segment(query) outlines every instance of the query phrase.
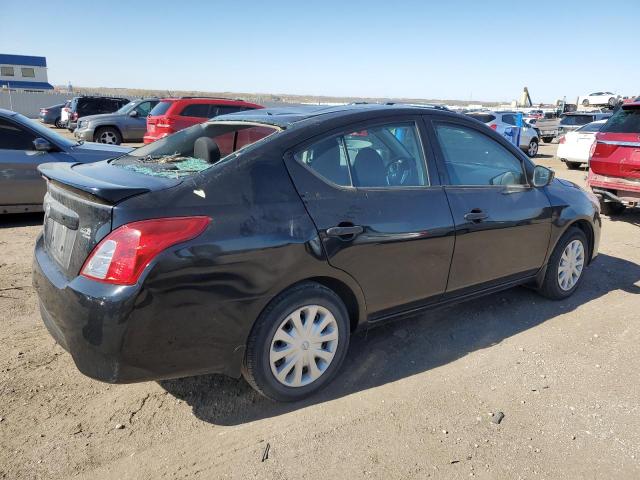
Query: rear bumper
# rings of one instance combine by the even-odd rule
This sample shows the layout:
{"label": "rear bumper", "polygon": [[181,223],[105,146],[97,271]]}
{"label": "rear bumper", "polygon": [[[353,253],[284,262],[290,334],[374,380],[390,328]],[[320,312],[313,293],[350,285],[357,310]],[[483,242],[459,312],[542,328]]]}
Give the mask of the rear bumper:
{"label": "rear bumper", "polygon": [[640,181],[633,179],[628,179],[621,177],[614,177],[595,174],[594,172],[590,171],[587,182],[589,187],[598,195],[605,199],[632,205],[637,205],[640,201]]}
{"label": "rear bumper", "polygon": [[36,242],[33,266],[33,283],[39,299],[43,322],[55,340],[70,353],[78,369],[91,378],[110,383],[126,383],[182,377],[207,373],[220,373],[239,377],[244,350],[244,339],[232,336],[233,328],[219,329],[224,309],[196,313],[188,311],[187,307],[181,306],[182,315],[176,315],[176,310],[169,308],[165,300],[167,296],[157,292],[150,292],[142,286],[115,286],[93,281],[79,276],[68,280],[44,250],[42,235]]}

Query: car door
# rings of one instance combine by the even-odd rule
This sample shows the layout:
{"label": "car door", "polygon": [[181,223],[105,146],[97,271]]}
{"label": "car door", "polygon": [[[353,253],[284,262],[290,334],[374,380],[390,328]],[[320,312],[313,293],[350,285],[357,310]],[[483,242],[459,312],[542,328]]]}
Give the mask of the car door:
{"label": "car door", "polygon": [[527,168],[532,168],[516,148],[467,122],[444,120],[431,122],[430,130],[435,148],[439,169],[443,175],[444,188],[453,214],[456,233],[456,241],[447,290],[452,292],[467,288],[484,288],[489,283],[502,283],[533,275],[543,264],[547,251],[551,230],[551,209],[549,201],[543,190],[529,186]]}
{"label": "car door", "polygon": [[377,320],[397,311],[419,306],[430,298],[444,293],[454,244],[452,216],[443,190],[436,175],[431,151],[421,142],[426,136],[420,117],[406,117],[387,121],[353,125],[319,136],[288,153],[285,157],[287,166],[297,189],[318,230],[321,243],[330,265],[348,272],[360,284],[366,299],[370,320]]}
{"label": "car door", "polygon": [[123,132],[125,140],[126,139],[138,140],[143,138],[146,131],[147,124],[146,126],[147,117],[152,109],[159,101],[144,101],[137,105],[132,111],[136,111],[136,116],[126,115],[125,118],[125,127]]}
{"label": "car door", "polygon": [[33,205],[42,203],[46,188],[45,184],[35,167],[47,160],[48,153],[36,151],[33,144],[36,135],[19,124],[5,118],[0,118],[0,206],[15,205]]}

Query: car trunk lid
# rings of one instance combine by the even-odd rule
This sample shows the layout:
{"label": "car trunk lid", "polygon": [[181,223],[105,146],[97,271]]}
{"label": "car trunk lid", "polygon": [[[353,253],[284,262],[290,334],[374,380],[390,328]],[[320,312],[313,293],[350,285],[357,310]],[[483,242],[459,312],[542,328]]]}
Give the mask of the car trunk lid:
{"label": "car trunk lid", "polygon": [[97,243],[112,230],[112,213],[114,205],[128,198],[155,190],[165,189],[179,184],[180,180],[144,176],[110,165],[108,161],[89,164],[50,163],[41,165],[37,168],[47,181],[47,191],[44,201],[44,247],[46,252],[57,264],[65,276],[70,279],[77,276],[84,262]]}

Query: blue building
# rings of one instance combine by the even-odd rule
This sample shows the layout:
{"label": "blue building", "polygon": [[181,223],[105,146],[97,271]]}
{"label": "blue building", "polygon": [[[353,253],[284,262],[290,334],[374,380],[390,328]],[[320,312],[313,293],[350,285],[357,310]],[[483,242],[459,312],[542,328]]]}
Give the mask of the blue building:
{"label": "blue building", "polygon": [[46,57],[6,54],[0,54],[0,89],[8,88],[13,90],[17,90],[35,92],[42,92],[46,90],[52,90],[53,86],[48,82],[47,75],[47,66]]}

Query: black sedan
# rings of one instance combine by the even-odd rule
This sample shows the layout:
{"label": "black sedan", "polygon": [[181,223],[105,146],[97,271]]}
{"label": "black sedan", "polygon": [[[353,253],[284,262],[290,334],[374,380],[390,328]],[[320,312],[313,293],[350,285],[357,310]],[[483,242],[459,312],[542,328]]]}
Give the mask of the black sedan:
{"label": "black sedan", "polygon": [[524,153],[478,121],[439,109],[394,105],[355,105],[331,108],[258,110],[223,116],[185,130],[114,160],[85,165],[46,164],[39,171],[49,179],[44,230],[35,247],[34,280],[45,325],[85,375],[107,382],[136,382],[216,372],[243,377],[262,394],[279,401],[299,400],[325,385],[338,373],[354,331],[396,318],[523,284],[532,285],[548,298],[562,300],[579,287],[585,269],[597,254],[601,226],[598,200],[577,186],[555,178],[552,171],[532,163]]}

